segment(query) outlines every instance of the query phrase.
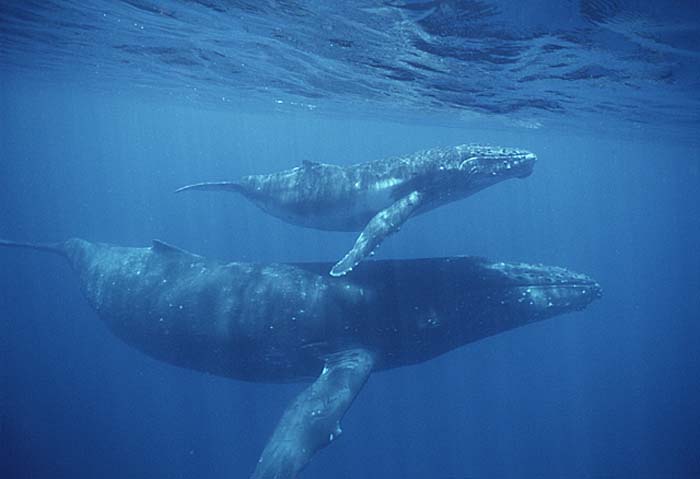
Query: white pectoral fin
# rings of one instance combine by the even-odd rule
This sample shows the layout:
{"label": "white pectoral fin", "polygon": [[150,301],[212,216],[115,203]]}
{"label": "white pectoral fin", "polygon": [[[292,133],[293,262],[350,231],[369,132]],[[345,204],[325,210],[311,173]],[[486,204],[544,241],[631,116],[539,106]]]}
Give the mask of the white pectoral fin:
{"label": "white pectoral fin", "polygon": [[263,452],[251,479],[293,479],[318,450],[328,445],[341,433],[340,421],[356,396],[364,385],[372,370],[374,363],[373,355],[365,349],[352,349],[336,353],[326,358],[326,365],[317,380],[301,393],[285,411]]}
{"label": "white pectoral fin", "polygon": [[334,265],[330,272],[331,276],[341,276],[349,272],[367,256],[388,236],[397,231],[400,227],[415,211],[421,205],[424,195],[418,191],[414,191],[398,200],[394,204],[376,214],[370,221],[357,239],[352,249],[338,262]]}

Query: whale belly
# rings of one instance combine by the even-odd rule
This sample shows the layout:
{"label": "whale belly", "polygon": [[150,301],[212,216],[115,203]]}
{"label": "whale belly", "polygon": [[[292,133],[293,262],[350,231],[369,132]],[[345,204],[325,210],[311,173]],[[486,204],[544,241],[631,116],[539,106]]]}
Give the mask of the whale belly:
{"label": "whale belly", "polygon": [[396,185],[401,183],[399,179],[392,178],[365,184],[357,182],[331,192],[329,187],[312,191],[307,191],[301,195],[299,190],[290,191],[256,202],[264,211],[287,222],[310,228],[334,231],[361,231],[372,217],[395,202],[393,194]]}

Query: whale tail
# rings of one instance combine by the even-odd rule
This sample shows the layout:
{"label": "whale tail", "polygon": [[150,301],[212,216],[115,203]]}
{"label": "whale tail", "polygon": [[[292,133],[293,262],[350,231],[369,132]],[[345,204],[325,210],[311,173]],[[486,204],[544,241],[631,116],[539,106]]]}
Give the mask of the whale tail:
{"label": "whale tail", "polygon": [[217,191],[242,192],[242,187],[239,182],[223,181],[221,182],[204,182],[193,184],[187,185],[177,189],[174,193],[191,190],[208,191]]}
{"label": "whale tail", "polygon": [[49,252],[62,256],[66,256],[66,251],[63,243],[30,243],[18,242],[0,239],[0,247],[16,248],[20,248],[38,250],[42,251]]}

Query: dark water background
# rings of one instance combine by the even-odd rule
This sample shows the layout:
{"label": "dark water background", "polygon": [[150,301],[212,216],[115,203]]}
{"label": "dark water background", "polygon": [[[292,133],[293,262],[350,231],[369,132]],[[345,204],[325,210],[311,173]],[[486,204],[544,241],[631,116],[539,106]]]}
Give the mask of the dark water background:
{"label": "dark water background", "polygon": [[[532,177],[511,181],[414,219],[381,247],[378,258],[472,254],[500,260],[552,263],[590,274],[602,284],[606,295],[588,309],[481,341],[421,365],[373,375],[344,420],[344,436],[313,459],[302,478],[633,477],[700,477],[700,313],[700,160],[698,151],[697,28],[690,9],[658,9],[641,2],[580,2],[577,16],[537,14],[524,32],[501,22],[501,42],[522,46],[502,71],[526,64],[542,38],[567,38],[574,45],[569,72],[594,63],[614,71],[625,70],[622,57],[638,66],[627,82],[603,75],[565,86],[551,78],[553,91],[573,97],[560,111],[538,107],[540,98],[558,98],[540,87],[502,88],[482,80],[483,91],[498,90],[501,99],[448,105],[448,96],[430,79],[387,78],[370,69],[356,72],[356,91],[342,91],[337,84],[312,81],[331,55],[306,48],[319,38],[313,18],[379,21],[396,13],[384,2],[363,2],[385,10],[380,19],[340,2],[336,10],[319,3],[267,2],[257,11],[245,2],[166,3],[177,15],[157,15],[153,2],[97,4],[109,15],[156,28],[144,46],[171,45],[158,55],[200,55],[217,31],[258,64],[257,76],[217,84],[211,64],[168,63],[116,46],[128,43],[116,27],[101,27],[91,18],[76,21],[73,2],[9,2],[1,10],[0,143],[0,237],[31,241],[58,241],[72,236],[138,247],[157,237],[198,253],[226,260],[255,261],[335,260],[352,244],[355,235],[307,230],[282,223],[235,196],[210,194],[172,195],[173,189],[196,180],[226,178],[293,167],[306,160],[348,164],[440,145],[477,142],[529,148],[540,156]],[[247,477],[284,408],[303,385],[248,384],[183,370],[153,360],[114,339],[81,297],[75,277],[62,260],[38,253],[0,250],[0,477]],[[453,58],[444,42],[459,42],[463,53],[476,32],[444,28],[487,20],[472,13],[479,2],[402,3],[424,40],[443,48],[427,59]],[[615,49],[592,43],[598,24],[630,27],[610,39]],[[434,4],[473,15],[437,26]],[[265,35],[264,22],[285,26],[297,43]],[[242,42],[248,34],[290,54],[263,56],[261,43]],[[201,14],[215,23],[193,22],[184,34],[171,23]],[[94,57],[103,59],[110,72],[97,78],[87,66]],[[464,97],[471,87],[446,74],[453,95]],[[658,80],[640,75],[646,64],[672,72]],[[79,45],[75,31],[114,33]],[[461,55],[458,67],[502,64]],[[515,105],[524,96],[534,101],[529,107],[488,110],[487,105]],[[283,61],[296,56],[319,68],[313,72]],[[316,13],[294,23],[288,18],[302,6]],[[239,100],[221,105],[213,101],[224,89]],[[335,61],[351,72],[355,57],[337,55]],[[218,29],[234,16],[248,28]],[[601,107],[609,96],[633,108]],[[272,82],[294,79],[305,91]],[[629,31],[639,31],[647,26],[632,48]],[[517,78],[503,77],[501,87],[518,84]],[[599,61],[582,62],[586,50]],[[537,69],[552,72],[538,57]],[[669,12],[688,21],[672,23]]]}

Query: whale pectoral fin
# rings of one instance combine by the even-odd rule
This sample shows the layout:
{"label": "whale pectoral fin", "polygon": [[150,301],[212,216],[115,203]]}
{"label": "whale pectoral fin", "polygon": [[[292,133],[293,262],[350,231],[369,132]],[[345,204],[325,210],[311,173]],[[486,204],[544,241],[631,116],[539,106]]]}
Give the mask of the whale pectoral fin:
{"label": "whale pectoral fin", "polygon": [[338,262],[334,265],[330,272],[331,276],[341,276],[349,272],[367,256],[388,236],[397,231],[400,227],[415,211],[421,205],[424,195],[416,190],[400,199],[390,206],[376,214],[370,221],[357,239],[352,249]]}
{"label": "whale pectoral fin", "polygon": [[263,452],[251,479],[293,479],[317,451],[329,444],[341,433],[340,421],[369,376],[374,364],[374,358],[371,352],[363,349],[353,349],[333,354],[326,358],[325,366],[318,379],[301,393],[285,411]]}

